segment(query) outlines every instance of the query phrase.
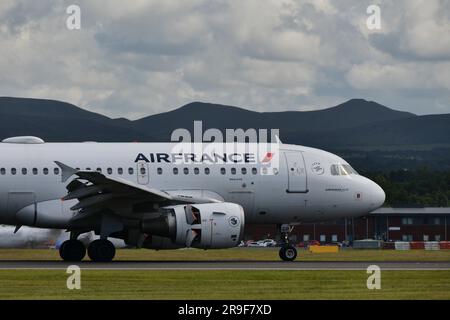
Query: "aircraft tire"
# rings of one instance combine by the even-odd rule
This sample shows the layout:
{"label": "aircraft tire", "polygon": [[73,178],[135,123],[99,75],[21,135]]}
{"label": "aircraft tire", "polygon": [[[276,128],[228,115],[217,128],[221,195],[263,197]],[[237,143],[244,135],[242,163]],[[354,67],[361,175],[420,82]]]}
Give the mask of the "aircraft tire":
{"label": "aircraft tire", "polygon": [[293,246],[284,246],[280,248],[279,254],[280,258],[284,261],[293,261],[296,259],[297,255],[297,251],[295,247]]}
{"label": "aircraft tire", "polygon": [[67,240],[63,242],[59,249],[59,253],[61,258],[65,261],[78,262],[82,260],[85,257],[86,253],[86,249],[84,245],[81,241],[73,239],[69,240]]}
{"label": "aircraft tire", "polygon": [[112,242],[108,240],[104,239],[99,239],[92,242],[91,242],[88,248],[88,255],[91,260],[95,262],[109,262],[113,260],[116,251],[114,246]]}

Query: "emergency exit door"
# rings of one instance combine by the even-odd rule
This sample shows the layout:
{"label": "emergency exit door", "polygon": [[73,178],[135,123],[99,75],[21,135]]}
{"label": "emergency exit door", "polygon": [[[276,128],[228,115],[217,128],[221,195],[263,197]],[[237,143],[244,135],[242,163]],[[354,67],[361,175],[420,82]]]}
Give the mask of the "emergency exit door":
{"label": "emergency exit door", "polygon": [[137,162],[137,181],[139,184],[148,185],[149,183],[149,167],[147,162],[141,161],[143,162]]}
{"label": "emergency exit door", "polygon": [[288,173],[288,186],[287,191],[294,193],[304,193],[308,192],[307,183],[307,175],[304,158],[302,152],[286,152],[285,155],[286,162]]}

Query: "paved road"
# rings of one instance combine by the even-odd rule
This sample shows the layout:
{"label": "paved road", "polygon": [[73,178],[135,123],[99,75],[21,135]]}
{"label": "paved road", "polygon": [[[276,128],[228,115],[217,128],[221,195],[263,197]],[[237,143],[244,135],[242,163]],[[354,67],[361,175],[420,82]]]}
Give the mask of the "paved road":
{"label": "paved road", "polygon": [[[309,262],[303,261],[287,262],[265,261],[116,261],[109,263],[95,263],[91,262],[71,263],[79,265],[83,269],[116,270],[366,270],[369,265],[377,265],[383,270],[450,270],[450,262],[343,262]],[[72,264],[60,261],[0,261],[0,270],[23,269],[39,269],[54,270],[65,269]]]}

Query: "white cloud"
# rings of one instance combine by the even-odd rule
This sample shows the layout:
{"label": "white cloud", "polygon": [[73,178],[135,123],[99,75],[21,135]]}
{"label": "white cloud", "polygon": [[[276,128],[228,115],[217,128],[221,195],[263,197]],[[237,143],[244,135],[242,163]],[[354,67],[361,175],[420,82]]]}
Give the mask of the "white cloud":
{"label": "white cloud", "polygon": [[[365,2],[346,0],[334,2],[328,0],[312,1],[277,0],[215,1],[200,0],[176,1],[138,0],[127,3],[119,0],[77,1],[82,11],[82,30],[70,31],[65,28],[66,8],[72,1],[2,0],[0,4],[0,95],[60,99],[115,117],[123,116],[134,118],[168,110],[195,100],[238,105],[261,111],[314,109],[340,103],[351,97],[368,98],[416,112],[450,112],[449,98],[450,70],[449,1],[378,1],[382,10],[382,31],[377,33],[367,32],[364,26],[367,15]],[[420,91],[421,97],[409,97],[404,90]],[[436,107],[424,109],[423,104]]]}
{"label": "white cloud", "polygon": [[395,90],[408,89],[426,90],[441,89],[450,89],[450,63],[438,63],[434,64],[427,62],[420,63],[398,63],[394,65],[371,63],[367,63],[353,66],[347,75],[347,79],[352,86],[357,89]]}
{"label": "white cloud", "polygon": [[434,70],[433,74],[437,85],[450,91],[450,62],[447,62],[443,63],[439,63],[433,66]]}
{"label": "white cloud", "polygon": [[375,89],[391,90],[409,88],[414,88],[422,84],[428,85],[420,71],[416,69],[412,69],[407,65],[385,65],[374,63],[367,63],[359,65],[354,65],[347,75],[347,79],[354,88],[359,89]]}
{"label": "white cloud", "polygon": [[389,3],[384,1],[381,8],[383,27],[379,34],[370,33],[373,37],[374,43],[377,47],[388,52],[394,56],[400,58],[421,59],[439,59],[450,60],[450,2],[445,0],[404,0]]}

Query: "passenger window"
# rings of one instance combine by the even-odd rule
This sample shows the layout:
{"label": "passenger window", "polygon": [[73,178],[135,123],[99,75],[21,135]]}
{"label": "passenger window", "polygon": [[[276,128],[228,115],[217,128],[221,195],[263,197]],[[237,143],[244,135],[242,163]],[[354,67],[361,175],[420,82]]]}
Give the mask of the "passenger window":
{"label": "passenger window", "polygon": [[231,168],[231,174],[235,175],[236,173],[236,168],[232,167],[234,168]]}
{"label": "passenger window", "polygon": [[102,171],[102,169],[101,168],[97,168],[96,171],[101,173]]}
{"label": "passenger window", "polygon": [[54,168],[54,174],[57,175],[59,174],[59,168]]}
{"label": "passenger window", "polygon": [[159,167],[158,169],[157,167],[157,171],[158,175],[161,175],[163,173],[163,169]]}
{"label": "passenger window", "polygon": [[198,175],[200,171],[199,168],[194,168],[194,174],[197,175]]}
{"label": "passenger window", "polygon": [[32,169],[33,175],[37,175],[38,173],[38,169],[36,168],[34,168]]}
{"label": "passenger window", "polygon": [[176,168],[173,168],[173,174],[176,175],[178,174],[178,168],[174,167]]}
{"label": "passenger window", "polygon": [[91,169],[92,168],[88,167],[87,166],[86,171],[91,171]]}
{"label": "passenger window", "polygon": [[145,175],[146,173],[146,168],[144,167],[140,167],[140,173],[141,175]]}
{"label": "passenger window", "polygon": [[257,168],[252,168],[252,174],[255,175],[257,174]]}
{"label": "passenger window", "polygon": [[48,168],[44,168],[43,171],[44,175],[48,175],[49,171],[49,169]]}
{"label": "passenger window", "polygon": [[204,171],[206,175],[209,175],[210,173],[210,169],[209,168],[205,168]]}
{"label": "passenger window", "polygon": [[131,175],[135,174],[134,173],[134,169],[130,167],[128,169],[128,173]]}
{"label": "passenger window", "polygon": [[226,169],[225,168],[221,168],[220,171],[222,175],[225,175],[226,173]]}
{"label": "passenger window", "polygon": [[107,173],[111,175],[113,172],[112,168],[107,168]]}
{"label": "passenger window", "polygon": [[244,176],[247,172],[247,169],[246,168],[242,168],[241,171],[241,172]]}
{"label": "passenger window", "polygon": [[26,168],[22,168],[22,174],[25,175],[27,174],[27,169]]}
{"label": "passenger window", "polygon": [[188,168],[184,168],[183,171],[185,175],[189,174],[189,169]]}
{"label": "passenger window", "polygon": [[1,168],[0,170],[0,174],[3,175],[7,174],[6,173],[6,169],[5,168]]}
{"label": "passenger window", "polygon": [[119,175],[122,175],[123,173],[123,168],[119,167],[117,170]]}
{"label": "passenger window", "polygon": [[16,168],[11,168],[11,173],[12,175],[16,175],[17,171]]}

